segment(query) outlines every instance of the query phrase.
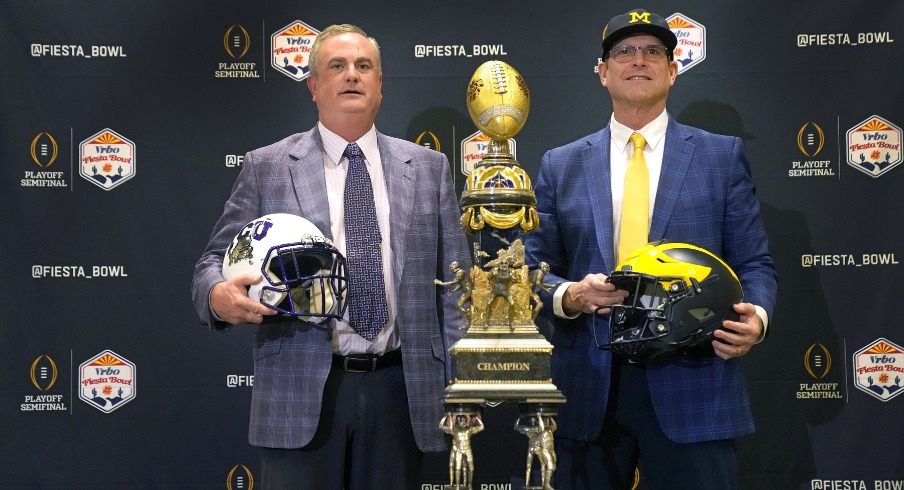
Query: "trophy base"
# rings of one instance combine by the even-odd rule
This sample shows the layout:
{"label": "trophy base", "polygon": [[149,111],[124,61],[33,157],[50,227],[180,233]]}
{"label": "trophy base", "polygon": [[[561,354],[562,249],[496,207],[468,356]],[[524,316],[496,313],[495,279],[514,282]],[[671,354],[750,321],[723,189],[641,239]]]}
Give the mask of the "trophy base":
{"label": "trophy base", "polygon": [[550,404],[565,403],[565,398],[552,382],[550,364],[552,345],[537,330],[535,326],[531,325],[518,333],[509,333],[507,325],[502,333],[498,325],[486,330],[472,326],[468,333],[451,348],[457,373],[454,382],[446,388],[443,402],[447,404],[481,404],[485,402],[516,401],[520,403],[539,404]]}
{"label": "trophy base", "polygon": [[513,385],[501,383],[471,384],[456,383],[446,388],[443,403],[449,405],[479,405],[487,402],[496,403],[511,401],[521,404],[535,404],[539,405],[564,403],[566,400],[564,396],[552,383],[538,383]]}

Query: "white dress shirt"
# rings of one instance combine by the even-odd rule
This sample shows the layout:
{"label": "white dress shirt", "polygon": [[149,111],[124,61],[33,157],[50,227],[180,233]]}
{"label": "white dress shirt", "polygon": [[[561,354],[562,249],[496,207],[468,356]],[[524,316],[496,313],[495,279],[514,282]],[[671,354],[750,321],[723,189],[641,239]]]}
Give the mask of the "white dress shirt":
{"label": "white dress shirt", "polygon": [[[613,113],[610,119],[610,181],[612,202],[614,241],[613,246],[614,256],[618,257],[621,212],[624,193],[624,181],[628,165],[634,149],[629,137],[636,131],[616,121]],[[647,142],[643,152],[649,175],[649,218],[651,222],[661,172],[664,153],[664,142],[668,121],[668,111],[664,110],[661,114],[638,131]],[[562,306],[562,298],[567,287],[574,282],[563,282],[555,291],[553,297],[553,309],[556,316],[563,318],[575,318],[581,314],[566,315]],[[762,306],[754,305],[764,325],[763,335],[757,341],[764,337],[769,318]],[[599,271],[606,274],[610,271]]]}
{"label": "white dress shirt", "polygon": [[[612,198],[613,240],[614,257],[618,257],[618,247],[620,232],[620,224],[626,171],[634,150],[630,137],[635,131],[615,120],[614,113],[610,118],[610,140],[609,145],[610,163],[610,183]],[[668,122],[668,112],[664,110],[659,116],[638,131],[645,139],[644,157],[648,168],[649,180],[649,221],[652,217],[662,164],[664,151],[664,140]],[[553,309],[556,316],[564,318],[576,318],[580,313],[570,316],[566,315],[562,306],[562,297],[566,289],[572,282],[563,282],[555,291],[553,297]],[[600,271],[606,275],[610,271]],[[606,162],[599,162],[602,166]]]}

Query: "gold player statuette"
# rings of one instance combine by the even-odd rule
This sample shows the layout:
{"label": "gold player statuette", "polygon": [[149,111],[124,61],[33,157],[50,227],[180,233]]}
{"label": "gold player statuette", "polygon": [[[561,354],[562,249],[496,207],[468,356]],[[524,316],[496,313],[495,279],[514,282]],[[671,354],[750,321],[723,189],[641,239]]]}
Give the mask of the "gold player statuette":
{"label": "gold player statuette", "polygon": [[467,272],[463,270],[457,261],[453,261],[450,265],[450,269],[454,276],[451,281],[444,282],[439,279],[434,279],[434,283],[441,286],[454,286],[447,294],[451,294],[457,291],[461,291],[457,306],[463,318],[464,322],[462,328],[467,328],[470,324],[470,310],[463,305],[470,303],[473,286],[471,279]]}
{"label": "gold player statuette", "polygon": [[[551,416],[541,413],[529,415],[521,414],[515,423],[515,430],[524,434],[528,437],[528,450],[526,466],[526,488],[547,490],[552,489],[551,478],[556,467],[557,459],[554,447],[554,440],[553,433],[556,428],[556,422]],[[541,486],[531,486],[531,468],[534,457],[541,466]]]}
{"label": "gold player statuette", "polygon": [[478,413],[449,413],[440,421],[440,428],[446,433],[452,435],[452,446],[449,463],[450,485],[452,489],[471,489],[474,470],[473,454],[470,441],[472,435],[484,430],[484,425]]}

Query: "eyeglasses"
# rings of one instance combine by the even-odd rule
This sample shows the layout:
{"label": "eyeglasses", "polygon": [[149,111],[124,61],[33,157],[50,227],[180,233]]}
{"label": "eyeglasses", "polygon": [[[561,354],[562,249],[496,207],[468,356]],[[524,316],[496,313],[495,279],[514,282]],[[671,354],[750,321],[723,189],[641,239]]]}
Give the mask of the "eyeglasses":
{"label": "eyeglasses", "polygon": [[636,46],[624,45],[613,47],[610,51],[609,56],[615,59],[615,61],[622,63],[626,63],[633,60],[636,51],[640,50],[645,60],[649,62],[657,62],[666,59],[669,50],[663,45],[658,45]]}

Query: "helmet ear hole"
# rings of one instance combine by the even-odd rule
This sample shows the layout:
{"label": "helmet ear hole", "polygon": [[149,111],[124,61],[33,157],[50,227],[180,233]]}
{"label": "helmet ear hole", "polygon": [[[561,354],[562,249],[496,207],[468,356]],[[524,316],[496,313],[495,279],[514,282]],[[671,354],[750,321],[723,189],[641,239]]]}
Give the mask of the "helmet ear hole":
{"label": "helmet ear hole", "polygon": [[716,315],[716,312],[710,308],[706,307],[701,308],[695,308],[688,310],[689,314],[696,319],[701,322],[705,322],[712,318]]}

